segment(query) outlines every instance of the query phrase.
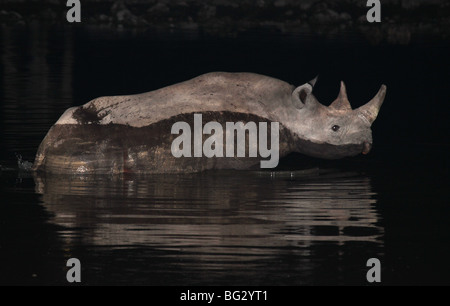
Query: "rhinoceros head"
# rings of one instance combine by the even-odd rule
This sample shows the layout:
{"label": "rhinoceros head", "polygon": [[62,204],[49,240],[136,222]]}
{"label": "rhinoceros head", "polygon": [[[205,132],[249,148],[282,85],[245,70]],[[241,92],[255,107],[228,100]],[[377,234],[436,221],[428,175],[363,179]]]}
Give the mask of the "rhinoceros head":
{"label": "rhinoceros head", "polygon": [[347,97],[346,88],[344,82],[341,82],[340,92],[336,100],[327,107],[318,102],[312,92],[316,79],[298,87],[292,92],[292,98],[294,105],[298,110],[299,119],[294,125],[295,132],[298,137],[297,151],[311,156],[330,159],[341,158],[347,156],[353,156],[361,153],[366,154],[369,152],[372,146],[372,137],[371,126],[377,116],[384,99],[386,92],[386,86],[382,85],[375,97],[365,105],[353,110]]}

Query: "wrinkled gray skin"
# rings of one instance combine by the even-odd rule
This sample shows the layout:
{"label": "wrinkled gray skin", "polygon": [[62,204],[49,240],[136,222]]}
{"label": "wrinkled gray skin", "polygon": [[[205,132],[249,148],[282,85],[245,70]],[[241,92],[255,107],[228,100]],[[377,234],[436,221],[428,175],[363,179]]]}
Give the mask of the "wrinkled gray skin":
{"label": "wrinkled gray skin", "polygon": [[386,86],[382,85],[376,96],[366,104],[355,110],[351,109],[343,81],[337,99],[328,107],[319,103],[312,93],[315,80],[297,87],[277,79],[252,73],[232,73],[217,72],[206,74],[184,82],[146,93],[126,96],[99,97],[82,106],[69,108],[49,131],[38,149],[33,170],[55,173],[90,173],[99,174],[183,172],[193,172],[211,169],[248,169],[259,165],[260,158],[173,157],[170,150],[173,139],[180,135],[171,135],[171,126],[178,121],[186,121],[192,126],[193,113],[202,113],[204,124],[209,121],[227,122],[280,122],[280,158],[292,152],[297,152],[320,158],[335,159],[369,152],[372,144],[371,125],[376,118],[386,92]]}

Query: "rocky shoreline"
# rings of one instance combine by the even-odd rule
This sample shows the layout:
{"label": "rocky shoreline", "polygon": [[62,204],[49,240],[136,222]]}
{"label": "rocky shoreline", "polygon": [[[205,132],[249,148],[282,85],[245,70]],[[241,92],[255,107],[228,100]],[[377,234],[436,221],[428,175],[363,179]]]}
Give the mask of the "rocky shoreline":
{"label": "rocky shoreline", "polygon": [[[416,38],[447,40],[450,36],[450,3],[442,0],[381,0],[382,8],[382,23],[369,23],[366,19],[367,8],[365,0],[344,0],[340,1],[306,0],[301,1],[291,0],[242,0],[238,1],[224,0],[203,1],[199,0],[155,0],[147,1],[137,0],[125,1],[101,0],[95,1],[81,0],[82,23],[69,25],[78,27],[91,27],[115,30],[125,30],[142,31],[157,30],[201,32],[206,35],[232,37],[248,31],[266,31],[278,33],[307,33],[332,36],[340,33],[351,32],[362,33],[371,43],[408,44]],[[68,25],[66,14],[69,8],[65,6],[65,1],[48,0],[36,2],[3,0],[0,9],[0,24],[4,26],[25,26],[38,22],[54,25]]]}

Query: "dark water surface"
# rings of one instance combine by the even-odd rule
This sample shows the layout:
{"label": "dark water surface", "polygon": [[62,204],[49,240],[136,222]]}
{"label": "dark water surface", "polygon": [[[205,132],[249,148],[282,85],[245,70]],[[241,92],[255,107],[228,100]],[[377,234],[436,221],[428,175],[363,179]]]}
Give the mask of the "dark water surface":
{"label": "dark water surface", "polygon": [[[448,113],[441,107],[448,102],[449,42],[415,42],[407,46],[372,46],[356,35],[322,38],[297,34],[283,35],[252,33],[233,39],[213,39],[190,33],[182,35],[159,34],[143,35],[48,28],[37,25],[30,28],[0,28],[0,166],[0,284],[66,284],[66,261],[73,256],[81,260],[83,284],[194,285],[255,285],[366,284],[367,260],[373,257],[381,260],[382,284],[449,284],[450,214],[448,167]],[[219,71],[250,71],[274,76],[294,84],[304,83],[320,72],[321,78],[315,89],[318,100],[327,105],[337,96],[340,78],[346,81],[350,100],[355,108],[368,101],[383,83],[388,84],[388,94],[374,127],[374,148],[370,155],[328,162],[293,155],[284,160],[276,172],[252,172],[218,171],[189,175],[157,175],[142,177],[39,176],[17,169],[16,153],[22,155],[24,160],[33,161],[38,145],[50,127],[68,107],[85,103],[98,96],[145,92],[208,72]]]}

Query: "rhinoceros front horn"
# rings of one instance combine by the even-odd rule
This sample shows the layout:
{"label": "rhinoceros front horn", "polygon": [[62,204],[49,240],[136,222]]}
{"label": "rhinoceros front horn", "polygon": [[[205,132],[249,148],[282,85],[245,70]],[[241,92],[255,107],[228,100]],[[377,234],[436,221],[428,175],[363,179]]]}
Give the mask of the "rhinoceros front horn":
{"label": "rhinoceros front horn", "polygon": [[383,102],[386,94],[386,86],[383,84],[374,98],[364,105],[355,110],[356,111],[363,115],[368,121],[371,125],[374,122],[377,117],[378,113]]}

